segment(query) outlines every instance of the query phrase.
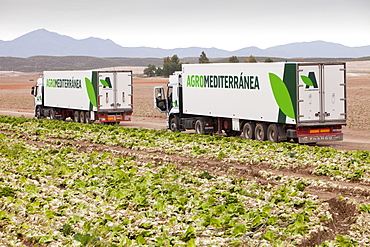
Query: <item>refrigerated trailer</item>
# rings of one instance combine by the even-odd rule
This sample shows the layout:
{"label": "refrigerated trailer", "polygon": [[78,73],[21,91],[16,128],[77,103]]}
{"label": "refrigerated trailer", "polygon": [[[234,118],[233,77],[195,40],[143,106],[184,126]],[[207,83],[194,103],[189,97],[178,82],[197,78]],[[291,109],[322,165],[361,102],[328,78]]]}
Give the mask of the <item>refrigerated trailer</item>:
{"label": "refrigerated trailer", "polygon": [[104,123],[118,123],[121,121],[130,121],[133,109],[132,71],[45,71],[42,77],[37,80],[36,84],[32,89],[31,94],[34,95],[35,117],[40,118],[50,117],[50,119],[57,119],[66,120],[69,116],[74,122],[89,123],[97,121]]}
{"label": "refrigerated trailer", "polygon": [[312,143],[322,141],[336,141],[343,140],[342,126],[346,124],[346,63],[338,63],[223,63],[219,64],[182,64],[182,71],[176,72],[170,76],[167,87],[154,87],[154,107],[167,114],[167,128],[173,131],[184,131],[193,128],[197,134],[204,134],[225,133],[229,136],[237,136],[241,134],[245,139],[267,140],[277,142],[291,140],[301,143]]}

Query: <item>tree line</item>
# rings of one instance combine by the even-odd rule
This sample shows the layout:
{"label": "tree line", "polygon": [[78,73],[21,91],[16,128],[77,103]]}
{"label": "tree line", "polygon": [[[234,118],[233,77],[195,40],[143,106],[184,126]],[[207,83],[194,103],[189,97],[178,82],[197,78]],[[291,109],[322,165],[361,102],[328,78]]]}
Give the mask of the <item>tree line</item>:
{"label": "tree line", "polygon": [[[147,68],[144,69],[144,74],[149,77],[158,76],[163,76],[167,77],[172,74],[176,71],[181,71],[182,63],[181,64],[179,58],[177,55],[173,55],[170,59],[170,57],[165,57],[163,61],[163,68],[155,66],[156,65],[149,64]],[[198,60],[200,64],[201,63],[210,63],[209,59],[204,51],[202,51]],[[249,57],[244,59],[245,64],[246,63],[257,63],[257,61],[255,57],[251,55]],[[231,56],[228,60],[229,63],[238,63],[240,62],[237,56]],[[270,62],[274,61],[270,58],[266,58],[265,61],[266,63]]]}

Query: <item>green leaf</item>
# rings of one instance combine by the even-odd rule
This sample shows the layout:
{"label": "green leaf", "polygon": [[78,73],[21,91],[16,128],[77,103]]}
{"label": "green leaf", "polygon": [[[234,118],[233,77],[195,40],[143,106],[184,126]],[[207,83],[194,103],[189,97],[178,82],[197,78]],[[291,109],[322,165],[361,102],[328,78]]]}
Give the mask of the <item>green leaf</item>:
{"label": "green leaf", "polygon": [[105,80],[101,79],[100,78],[100,82],[103,86],[108,87],[109,87],[109,85]]}
{"label": "green leaf", "polygon": [[99,238],[95,238],[95,237],[89,234],[81,235],[83,234],[78,233],[73,236],[73,237],[76,241],[80,242],[83,246],[85,246],[90,243],[95,242],[99,240]]}
{"label": "green leaf", "polygon": [[1,210],[0,211],[0,220],[6,219],[7,217],[7,213],[5,211]]}
{"label": "green leaf", "polygon": [[220,219],[216,218],[211,218],[210,223],[211,226],[217,227],[221,227],[222,226],[221,223]]}
{"label": "green leaf", "polygon": [[370,204],[361,204],[360,206],[360,210],[361,212],[370,213]]}
{"label": "green leaf", "polygon": [[246,232],[246,226],[243,224],[237,223],[234,228],[232,234],[233,236],[237,237],[245,234]]}
{"label": "green leaf", "polygon": [[181,240],[185,242],[189,242],[190,240],[195,238],[196,237],[195,230],[193,226],[189,226],[185,233],[180,237],[180,241]]}
{"label": "green leaf", "polygon": [[273,231],[267,230],[263,236],[260,238],[267,240],[271,242],[272,241],[276,238],[276,237]]}
{"label": "green leaf", "polygon": [[340,246],[345,247],[349,247],[358,246],[358,243],[354,240],[353,240],[348,236],[337,235],[335,239],[335,240],[339,247]]}
{"label": "green leaf", "polygon": [[269,73],[270,83],[273,93],[275,99],[279,107],[284,114],[289,117],[293,119],[295,119],[295,114],[293,104],[288,90],[284,82],[276,75],[272,73]]}
{"label": "green leaf", "polygon": [[302,75],[301,78],[304,83],[309,86],[314,86],[313,83],[309,77]]}
{"label": "green leaf", "polygon": [[86,89],[88,94],[89,99],[90,101],[93,106],[97,107],[97,103],[96,94],[93,86],[91,82],[88,78],[85,78]]}
{"label": "green leaf", "polygon": [[141,235],[139,235],[136,239],[137,244],[142,245],[146,244],[146,242],[145,238]]}
{"label": "green leaf", "polygon": [[15,190],[13,188],[9,187],[5,186],[7,187],[0,187],[0,197],[13,197],[14,199],[15,194]]}
{"label": "green leaf", "polygon": [[204,172],[200,174],[199,177],[201,178],[210,180],[211,179],[215,177],[213,176],[209,173],[206,171],[202,171]]}
{"label": "green leaf", "polygon": [[65,236],[67,236],[71,234],[72,230],[72,226],[68,224],[64,224],[60,230],[63,234]]}
{"label": "green leaf", "polygon": [[191,239],[188,241],[187,240],[186,246],[189,247],[196,247],[195,239],[193,238]]}

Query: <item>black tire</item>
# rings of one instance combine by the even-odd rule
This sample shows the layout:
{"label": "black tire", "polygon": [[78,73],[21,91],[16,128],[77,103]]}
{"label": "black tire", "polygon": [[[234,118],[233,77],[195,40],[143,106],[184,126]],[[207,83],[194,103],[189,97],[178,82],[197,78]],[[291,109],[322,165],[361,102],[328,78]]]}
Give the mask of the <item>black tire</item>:
{"label": "black tire", "polygon": [[56,120],[55,114],[55,110],[54,109],[50,109],[49,114],[50,119],[52,120]]}
{"label": "black tire", "polygon": [[80,116],[79,111],[74,111],[73,116],[73,121],[75,122],[79,122]]}
{"label": "black tire", "polygon": [[267,125],[264,123],[257,123],[255,129],[255,139],[259,141],[265,141],[267,138]]}
{"label": "black tire", "polygon": [[170,118],[169,126],[171,131],[174,132],[180,132],[179,128],[179,124],[178,117],[176,116],[174,116]]}
{"label": "black tire", "polygon": [[244,124],[243,129],[243,137],[246,139],[254,139],[255,137],[255,128],[256,124],[253,122],[248,122]]}
{"label": "black tire", "polygon": [[203,135],[205,133],[204,128],[204,121],[202,119],[198,119],[195,124],[195,132],[196,134],[200,134]]}
{"label": "black tire", "polygon": [[36,109],[35,117],[38,119],[41,119],[42,117],[42,109],[39,105]]}
{"label": "black tire", "polygon": [[79,114],[79,122],[81,123],[85,123],[85,112],[84,111],[80,111]]}
{"label": "black tire", "polygon": [[280,137],[279,135],[278,126],[275,124],[270,124],[267,129],[267,140],[273,142],[277,142],[275,143],[279,142]]}
{"label": "black tire", "polygon": [[84,118],[85,119],[85,123],[88,124],[92,123],[91,122],[90,118],[90,114],[88,110],[87,112],[86,110]]}

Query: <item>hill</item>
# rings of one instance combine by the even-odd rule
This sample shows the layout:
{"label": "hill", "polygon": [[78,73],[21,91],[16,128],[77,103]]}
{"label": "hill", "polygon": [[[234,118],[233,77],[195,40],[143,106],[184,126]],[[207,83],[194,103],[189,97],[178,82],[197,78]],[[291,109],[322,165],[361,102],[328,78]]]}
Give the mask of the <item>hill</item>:
{"label": "hill", "polygon": [[90,37],[90,38],[79,40],[63,35],[43,29],[39,29],[23,35],[11,41],[0,41],[0,56],[18,57],[45,56],[79,56],[106,57],[157,58],[161,58],[177,54],[180,58],[189,57],[198,57],[203,50],[209,58],[237,56],[250,56],[248,55],[267,57],[282,57],[286,58],[303,57],[327,57],[338,58],[342,57],[349,58],[354,58],[370,56],[370,46],[356,47],[349,47],[339,44],[321,41],[294,43],[272,47],[265,49],[261,49],[257,47],[248,47],[234,51],[230,51],[214,48],[208,48],[196,47],[168,49],[145,47],[123,47],[108,39],[103,39]]}

